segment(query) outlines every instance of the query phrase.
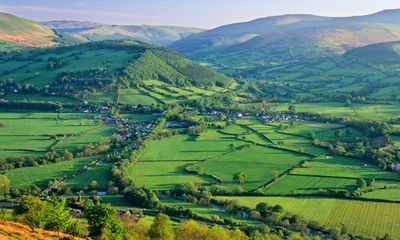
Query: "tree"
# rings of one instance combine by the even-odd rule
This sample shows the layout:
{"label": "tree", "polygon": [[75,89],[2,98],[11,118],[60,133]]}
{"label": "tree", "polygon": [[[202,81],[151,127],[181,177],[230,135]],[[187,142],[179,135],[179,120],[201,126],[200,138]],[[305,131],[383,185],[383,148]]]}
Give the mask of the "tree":
{"label": "tree", "polygon": [[159,214],[155,219],[149,230],[149,235],[151,240],[173,240],[174,238],[173,230],[171,226],[171,222],[169,217],[167,215],[163,214]]}
{"label": "tree", "polygon": [[261,214],[261,215],[265,217],[267,215],[268,211],[268,207],[267,203],[262,202],[258,204],[257,205],[255,209]]}
{"label": "tree", "polygon": [[316,134],[314,132],[310,132],[309,135],[309,136],[311,140],[315,140],[316,138]]}
{"label": "tree", "polygon": [[63,159],[66,160],[72,160],[73,158],[73,154],[72,153],[67,150],[69,149],[65,149],[63,153]]}
{"label": "tree", "polygon": [[47,209],[46,210],[46,218],[45,229],[60,232],[65,232],[72,222],[68,210],[65,209],[66,203],[65,197],[60,199],[58,199]]}
{"label": "tree", "polygon": [[232,153],[235,149],[234,144],[230,143],[232,144],[229,144],[229,148]]}
{"label": "tree", "polygon": [[335,130],[334,134],[336,138],[337,139],[341,137],[342,135],[342,130],[340,129],[336,129],[338,130]]}
{"label": "tree", "polygon": [[89,190],[96,190],[97,188],[98,182],[94,180],[93,180],[87,185],[89,186],[87,186]]}
{"label": "tree", "polygon": [[188,220],[190,221],[185,221],[179,224],[176,230],[176,233],[175,240],[190,240],[205,239],[207,238],[208,228],[206,225],[200,224],[192,220]]}
{"label": "tree", "polygon": [[288,109],[289,112],[293,114],[294,113],[296,112],[296,108],[294,104],[292,103],[290,103]]}
{"label": "tree", "polygon": [[351,136],[353,132],[351,128],[347,128],[346,130],[346,134],[347,136]]}
{"label": "tree", "polygon": [[279,173],[277,171],[273,171],[272,174],[272,178],[274,181],[278,179],[279,177]]}
{"label": "tree", "polygon": [[365,180],[366,179],[359,178],[357,181],[357,183],[358,187],[362,189],[366,188],[367,184]]}
{"label": "tree", "polygon": [[95,205],[88,207],[85,213],[89,226],[89,237],[97,239],[102,237],[102,239],[109,239],[122,240],[124,236],[124,231],[122,223],[116,218],[116,210],[112,208],[110,204],[102,204],[98,205]]}
{"label": "tree", "polygon": [[3,175],[0,175],[0,197],[2,197],[9,193],[9,188],[10,182],[7,176]]}
{"label": "tree", "polygon": [[14,213],[17,215],[21,215],[24,222],[26,224],[32,227],[43,228],[45,224],[45,210],[49,207],[47,203],[42,201],[38,198],[33,196],[23,196],[20,200],[18,206],[14,209]]}
{"label": "tree", "polygon": [[245,173],[241,172],[238,172],[234,174],[233,179],[235,182],[242,185],[247,179],[247,175]]}

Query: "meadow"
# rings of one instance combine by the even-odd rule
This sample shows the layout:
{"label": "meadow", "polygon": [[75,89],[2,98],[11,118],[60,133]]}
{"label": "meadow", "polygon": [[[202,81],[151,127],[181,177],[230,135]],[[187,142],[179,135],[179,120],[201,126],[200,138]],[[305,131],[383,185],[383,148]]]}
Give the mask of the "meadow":
{"label": "meadow", "polygon": [[336,228],[344,224],[348,231],[356,235],[360,234],[371,237],[383,237],[387,232],[391,237],[396,237],[400,235],[400,221],[395,221],[400,213],[400,204],[396,203],[374,202],[366,201],[348,200],[328,198],[310,197],[253,197],[217,197],[223,199],[237,200],[239,204],[253,208],[260,202],[265,202],[270,205],[281,205],[286,211],[303,216],[307,219],[319,222],[324,225],[330,228]]}
{"label": "meadow", "polygon": [[[301,103],[295,105],[296,111],[301,112],[306,112],[322,114],[327,114],[339,117],[345,117],[355,119],[385,120],[393,119],[400,115],[400,109],[398,105],[392,104],[360,104],[354,103],[348,106],[343,103],[331,102],[325,103]],[[276,110],[281,111],[287,111],[289,106],[285,104],[281,104],[276,106]]]}
{"label": "meadow", "polygon": [[110,136],[114,130],[114,127],[105,125],[99,126],[93,114],[75,113],[61,113],[58,117],[58,113],[18,112],[0,112],[0,122],[2,126],[0,129],[0,157],[21,156],[35,156],[43,154],[52,149],[61,150],[68,149],[74,151],[79,146],[98,141],[100,138]]}
{"label": "meadow", "polygon": [[[84,171],[85,166],[91,165],[90,164],[95,161],[97,161],[102,157],[96,156],[92,157],[82,158],[77,158],[72,160],[49,164],[45,165],[41,165],[34,167],[27,167],[14,169],[6,172],[5,175],[9,178],[11,187],[14,188],[23,188],[28,186],[32,184],[42,187],[47,186],[48,182],[57,179],[62,179],[66,177],[68,179],[74,177],[80,171]],[[104,177],[96,172],[96,179],[83,178],[79,183],[79,188],[82,188],[88,184],[89,184],[91,180],[96,180]],[[75,182],[73,186],[77,187],[78,183]]]}
{"label": "meadow", "polygon": [[356,179],[339,178],[323,177],[313,176],[285,175],[273,182],[267,186],[264,190],[265,193],[272,195],[285,195],[308,194],[319,194],[321,190],[327,189],[332,190],[344,190],[351,191],[356,188]]}

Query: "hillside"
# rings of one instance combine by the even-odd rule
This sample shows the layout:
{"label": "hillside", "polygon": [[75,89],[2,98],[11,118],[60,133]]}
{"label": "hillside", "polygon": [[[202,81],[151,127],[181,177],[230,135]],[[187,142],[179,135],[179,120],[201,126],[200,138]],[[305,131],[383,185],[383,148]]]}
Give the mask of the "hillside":
{"label": "hillside", "polygon": [[[95,42],[72,46],[47,49],[37,49],[25,52],[21,55],[12,53],[3,56],[0,63],[0,86],[7,97],[14,99],[25,99],[27,93],[30,99],[37,99],[38,95],[46,96],[56,100],[56,96],[67,97],[81,100],[86,99],[93,95],[93,101],[110,100],[117,99],[117,89],[134,88],[138,91],[133,95],[149,95],[153,102],[164,102],[159,94],[151,94],[155,89],[146,85],[148,81],[157,81],[162,84],[174,87],[219,87],[223,89],[232,83],[231,79],[215,73],[207,68],[194,63],[180,55],[165,48],[130,40],[124,41],[109,41]],[[160,90],[160,94],[177,96],[176,90],[169,93],[165,90]]]}
{"label": "hillside", "polygon": [[367,62],[380,64],[399,63],[400,61],[400,42],[396,41],[397,42],[391,42],[372,44],[364,47],[356,48],[347,52],[345,56],[352,57],[356,57],[362,59]]}
{"label": "hillside", "polygon": [[56,36],[52,30],[46,27],[39,23],[29,20],[17,17],[10,14],[4,13],[0,13],[0,41],[9,42],[18,45],[30,47],[46,47],[55,45],[54,38],[55,40]]}
{"label": "hillside", "polygon": [[[347,17],[340,17],[336,18],[330,17],[324,17],[309,15],[288,15],[276,16],[258,19],[252,21],[227,25],[197,34],[193,35],[171,44],[172,48],[188,56],[195,58],[207,58],[207,55],[223,52],[225,54],[230,51],[222,51],[227,48],[241,44],[252,40],[256,37],[268,38],[275,37],[279,39],[285,37],[289,34],[289,38],[295,32],[308,38],[316,35],[306,36],[314,28],[324,29],[323,27],[329,26],[328,29],[335,30],[335,25],[360,23],[377,24],[400,24],[400,10],[388,10],[365,16]],[[344,31],[344,37],[340,36],[340,32],[334,32],[330,34],[336,34],[335,39],[348,38],[348,31]],[[364,28],[363,33],[366,36],[368,28]],[[325,36],[328,30],[322,30]],[[245,46],[251,46],[252,42]],[[396,31],[391,33],[397,35]],[[360,34],[359,30],[355,33]],[[367,43],[376,43],[373,41]]]}
{"label": "hillside", "polygon": [[49,240],[66,239],[75,240],[79,240],[82,238],[74,237],[61,233],[53,232],[35,228],[33,229],[26,225],[20,223],[3,220],[0,220],[0,239],[5,240],[27,240],[34,239]]}
{"label": "hillside", "polygon": [[337,54],[342,54],[350,49],[376,43],[400,40],[400,25],[384,24],[350,23],[345,23],[321,27],[309,28],[287,32],[271,33],[256,37],[244,43],[223,50],[220,54],[229,54],[230,56],[235,55],[240,58],[251,55],[253,59],[266,59],[270,58],[275,59],[279,57],[283,59],[301,57],[312,57],[327,56]]}
{"label": "hillside", "polygon": [[51,21],[42,23],[58,33],[71,36],[83,42],[107,40],[112,40],[131,39],[164,46],[193,34],[198,33],[205,30],[197,28],[191,28],[172,26],[152,26],[144,25],[140,26],[126,25],[112,25],[87,22],[65,21]]}

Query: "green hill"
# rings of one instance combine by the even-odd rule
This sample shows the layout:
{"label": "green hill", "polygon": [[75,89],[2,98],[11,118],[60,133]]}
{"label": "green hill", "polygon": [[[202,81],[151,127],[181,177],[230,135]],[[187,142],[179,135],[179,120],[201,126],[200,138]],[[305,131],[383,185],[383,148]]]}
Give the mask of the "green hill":
{"label": "green hill", "polygon": [[362,59],[367,62],[375,63],[379,64],[398,63],[400,62],[400,41],[391,42],[372,44],[367,46],[354,49],[347,52],[345,56],[352,57],[356,57]]}
{"label": "green hill", "polygon": [[55,45],[54,38],[55,40],[56,36],[52,30],[46,27],[39,23],[29,20],[17,17],[10,14],[4,13],[0,13],[0,41],[4,41],[18,45],[32,47],[46,47]]}
{"label": "green hill", "polygon": [[88,22],[66,21],[51,21],[42,23],[58,33],[71,36],[72,37],[83,42],[110,40],[131,39],[164,46],[188,36],[205,30],[204,29],[172,26],[152,26],[144,25],[140,26],[118,25],[111,25]]}
{"label": "green hill", "polygon": [[[42,49],[35,49],[19,53],[4,54],[0,60],[0,91],[5,92],[5,99],[16,100],[30,99],[35,100],[50,97],[56,100],[63,100],[59,98],[73,98],[78,100],[89,99],[96,101],[116,100],[119,93],[138,95],[138,98],[149,98],[158,103],[178,100],[185,100],[182,95],[193,96],[198,88],[214,89],[210,94],[217,88],[223,89],[231,84],[232,80],[195,63],[168,49],[132,40],[110,41],[95,42],[65,47]],[[181,91],[175,87],[190,89],[187,91]],[[127,91],[122,89],[132,89]]]}

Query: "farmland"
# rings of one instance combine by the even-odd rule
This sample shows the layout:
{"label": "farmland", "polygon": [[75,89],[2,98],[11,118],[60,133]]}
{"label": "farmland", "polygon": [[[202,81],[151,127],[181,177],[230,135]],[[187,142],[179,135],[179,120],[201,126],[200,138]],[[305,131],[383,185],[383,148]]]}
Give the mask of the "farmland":
{"label": "farmland", "polygon": [[399,222],[393,221],[400,212],[400,204],[391,203],[375,202],[347,200],[325,198],[309,197],[301,197],[297,198],[291,197],[230,197],[227,199],[236,200],[241,204],[254,208],[258,203],[263,202],[273,205],[282,205],[287,211],[304,216],[305,218],[316,221],[331,227],[337,227],[344,224],[350,232],[357,234],[362,234],[366,236],[382,236],[388,233],[393,236],[397,236],[400,234],[399,229]]}

